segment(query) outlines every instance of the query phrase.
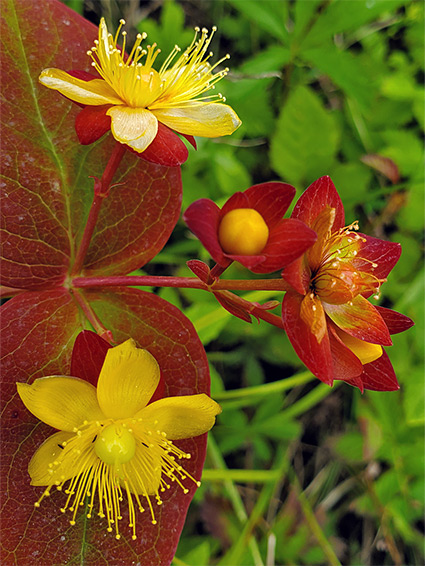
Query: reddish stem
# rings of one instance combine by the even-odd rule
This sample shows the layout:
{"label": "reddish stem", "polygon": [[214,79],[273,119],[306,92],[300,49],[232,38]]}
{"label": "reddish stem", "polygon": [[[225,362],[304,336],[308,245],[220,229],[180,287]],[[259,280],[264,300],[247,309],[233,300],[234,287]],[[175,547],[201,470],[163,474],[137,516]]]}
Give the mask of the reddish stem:
{"label": "reddish stem", "polygon": [[78,274],[81,270],[91,241],[98,218],[101,206],[104,199],[108,196],[112,180],[126,150],[125,146],[117,142],[100,180],[95,177],[94,196],[84,231],[76,256],[74,264],[71,270],[71,276]]}
{"label": "reddish stem", "polygon": [[91,306],[84,296],[82,292],[77,289],[75,289],[72,294],[72,295],[79,306],[84,313],[86,317],[93,327],[97,334],[98,334],[107,341],[112,344],[114,344],[112,332],[105,327],[97,316],[93,310]]}
{"label": "reddish stem", "polygon": [[215,282],[210,286],[203,282],[198,278],[184,277],[160,276],[106,276],[104,277],[77,277],[73,279],[73,286],[77,288],[81,288],[127,286],[142,286],[169,287],[188,288],[219,291],[220,290],[266,290],[287,291],[288,287],[283,279],[264,279],[242,280],[219,280]]}

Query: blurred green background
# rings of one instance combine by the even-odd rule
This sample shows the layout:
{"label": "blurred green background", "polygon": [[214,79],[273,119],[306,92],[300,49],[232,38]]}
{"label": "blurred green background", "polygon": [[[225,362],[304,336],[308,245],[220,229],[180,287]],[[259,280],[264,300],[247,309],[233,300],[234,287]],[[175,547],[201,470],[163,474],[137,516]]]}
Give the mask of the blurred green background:
{"label": "blurred green background", "polygon": [[[403,255],[383,287],[379,304],[401,311],[415,320],[416,327],[395,337],[389,353],[402,387],[398,393],[363,393],[343,383],[329,389],[304,369],[283,332],[264,323],[250,325],[226,313],[211,296],[201,291],[161,289],[159,295],[180,307],[191,318],[207,350],[212,374],[212,395],[224,408],[210,437],[203,482],[192,504],[174,562],[175,566],[327,564],[363,565],[424,564],[424,420],[423,259],[424,192],[423,161],[424,97],[423,2],[396,0],[324,0],[122,1],[68,0],[67,4],[97,24],[102,14],[113,29],[123,16],[129,32],[146,31],[150,41],[157,41],[165,57],[176,43],[184,48],[192,39],[194,26],[219,27],[212,44],[215,60],[230,52],[231,72],[218,88],[241,117],[243,125],[232,137],[199,141],[183,168],[183,210],[197,198],[208,197],[221,204],[233,193],[263,181],[280,180],[294,184],[298,195],[319,176],[330,174],[345,204],[347,224],[357,218],[364,233],[402,243]],[[167,247],[140,273],[191,275],[184,262],[194,257],[208,261],[208,255],[180,221]],[[264,302],[280,295],[261,291],[248,294],[247,299]],[[251,274],[239,266],[232,266],[224,277],[249,278]]]}

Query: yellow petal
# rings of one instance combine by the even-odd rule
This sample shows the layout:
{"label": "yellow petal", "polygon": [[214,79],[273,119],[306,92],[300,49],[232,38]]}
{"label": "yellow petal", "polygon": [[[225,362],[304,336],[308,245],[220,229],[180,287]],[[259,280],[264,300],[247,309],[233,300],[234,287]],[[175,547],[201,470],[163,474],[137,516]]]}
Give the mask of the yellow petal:
{"label": "yellow petal", "polygon": [[179,108],[167,108],[153,109],[152,111],[159,121],[174,130],[181,133],[191,135],[195,135],[203,137],[218,137],[231,134],[240,126],[241,122],[237,115],[230,106],[220,103],[200,103],[195,101],[187,106]]}
{"label": "yellow petal", "polygon": [[[63,456],[64,449],[62,443],[77,435],[74,433],[60,431],[49,437],[38,449],[33,456],[28,467],[28,471],[31,478],[31,484],[37,486],[46,486],[52,484],[52,475],[49,471],[49,465]],[[73,454],[70,460],[70,465],[66,479],[71,478],[75,472],[75,455]]]}
{"label": "yellow petal", "polygon": [[57,429],[71,432],[76,428],[81,427],[84,421],[99,420],[105,418],[99,407],[96,395],[96,389],[89,383],[78,378],[65,376],[51,376],[38,379],[31,385],[23,383],[17,383],[18,392],[26,407],[38,418],[47,424]]}
{"label": "yellow petal", "polygon": [[153,356],[146,350],[137,348],[134,340],[130,339],[118,346],[108,350],[98,381],[97,395],[100,407],[106,416],[114,419],[131,417],[148,403],[159,383],[160,371],[158,364]]}
{"label": "yellow petal", "polygon": [[117,95],[110,85],[102,79],[94,79],[90,81],[86,81],[76,78],[61,70],[53,68],[49,68],[42,71],[40,75],[39,80],[43,85],[51,89],[56,90],[73,101],[87,105],[103,105],[110,104],[119,105],[124,103]]}
{"label": "yellow petal", "polygon": [[350,335],[336,327],[336,331],[339,337],[346,346],[358,357],[362,364],[366,364],[376,360],[382,355],[383,351],[382,346],[364,341],[354,337]]}
{"label": "yellow petal", "polygon": [[110,108],[107,112],[107,115],[111,116],[111,128],[113,136],[120,142],[126,144],[139,153],[143,152],[153,141],[158,131],[158,122],[154,115],[148,110],[141,108],[132,108],[124,106]]}
{"label": "yellow petal", "polygon": [[221,414],[221,408],[218,404],[205,394],[199,394],[195,395],[165,398],[154,402],[140,411],[136,416],[141,418],[144,427],[165,432],[169,440],[173,440],[196,437],[210,430],[214,424],[216,415]]}

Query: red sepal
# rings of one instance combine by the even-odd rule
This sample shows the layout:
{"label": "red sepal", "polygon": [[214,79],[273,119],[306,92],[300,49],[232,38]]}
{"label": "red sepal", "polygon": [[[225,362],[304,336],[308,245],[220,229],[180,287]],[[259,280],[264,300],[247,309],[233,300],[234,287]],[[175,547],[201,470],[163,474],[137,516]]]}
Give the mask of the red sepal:
{"label": "red sepal", "polygon": [[218,229],[221,216],[221,212],[219,208],[214,202],[209,199],[201,199],[191,204],[183,214],[183,219],[191,230],[199,239],[216,263],[220,265],[228,265],[230,262],[224,255],[218,240]]}
{"label": "red sepal", "polygon": [[188,150],[185,144],[176,133],[162,123],[158,122],[158,131],[156,136],[152,143],[141,153],[131,150],[137,156],[149,162],[169,167],[174,167],[179,166],[187,160],[188,156]]}
{"label": "red sepal", "polygon": [[[378,279],[386,278],[397,262],[401,254],[401,244],[383,240],[359,233],[360,237],[366,240],[362,245],[354,264],[357,269],[372,272]],[[373,268],[372,263],[377,264],[377,266]]]}
{"label": "red sepal", "polygon": [[257,210],[261,215],[267,224],[270,231],[280,221],[294,198],[296,191],[294,187],[288,184],[279,182],[269,182],[255,185],[247,189],[244,193],[248,200],[250,208]]}
{"label": "red sepal", "polygon": [[284,328],[293,347],[298,356],[311,372],[322,381],[328,385],[332,385],[334,376],[333,365],[328,333],[326,332],[320,344],[300,316],[300,307],[304,296],[287,291],[284,297],[282,305],[282,317]]}
{"label": "red sepal", "polygon": [[83,145],[88,145],[94,143],[110,130],[111,126],[111,118],[105,112],[112,106],[108,105],[103,105],[101,106],[85,106],[77,115],[75,121],[75,128],[79,142]]}
{"label": "red sepal", "polygon": [[311,272],[304,255],[297,259],[289,265],[285,267],[281,274],[283,279],[288,283],[299,293],[303,295],[307,293],[309,289],[310,283]]}
{"label": "red sepal", "polygon": [[342,341],[335,332],[332,322],[328,321],[328,331],[333,362],[334,374],[334,378],[341,380],[348,381],[352,384],[358,386],[363,393],[363,387],[361,384],[361,380],[355,380],[363,373],[363,365],[360,360]]}
{"label": "red sepal", "polygon": [[197,149],[197,144],[195,139],[194,136],[186,134],[184,134],[179,132],[179,135],[183,136],[192,146],[196,151]]}
{"label": "red sepal", "polygon": [[96,387],[101,369],[107,352],[112,346],[106,341],[94,332],[86,330],[79,333],[74,343],[71,359],[71,364],[70,375],[74,377],[78,377],[87,381]]}
{"label": "red sepal", "polygon": [[291,217],[301,220],[311,227],[318,214],[326,207],[329,206],[335,209],[335,218],[332,231],[335,231],[345,226],[345,215],[342,202],[330,177],[328,176],[323,176],[312,183],[299,198],[295,206]]}
{"label": "red sepal", "polygon": [[391,309],[386,308],[379,306],[375,306],[388,328],[390,334],[396,334],[404,331],[408,329],[414,325],[413,320],[406,316]]}
{"label": "red sepal", "polygon": [[377,391],[395,391],[400,388],[393,368],[388,356],[384,350],[382,355],[376,360],[363,366],[364,370],[361,376],[365,389]]}
{"label": "red sepal", "polygon": [[207,283],[209,279],[210,269],[207,264],[199,260],[190,260],[186,262],[188,267],[202,282]]}
{"label": "red sepal", "polygon": [[222,307],[224,308],[233,315],[249,323],[253,323],[251,317],[247,312],[247,311],[240,306],[233,303],[231,299],[226,296],[226,292],[215,292],[214,295]]}

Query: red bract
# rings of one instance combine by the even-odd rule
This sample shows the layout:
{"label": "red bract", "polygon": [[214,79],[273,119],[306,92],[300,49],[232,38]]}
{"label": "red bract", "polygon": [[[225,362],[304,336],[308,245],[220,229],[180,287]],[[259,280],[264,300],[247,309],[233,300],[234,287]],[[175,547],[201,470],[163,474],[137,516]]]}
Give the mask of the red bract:
{"label": "red bract", "polygon": [[281,276],[294,288],[284,296],[282,311],[284,327],[297,354],[314,375],[331,386],[334,379],[344,380],[362,390],[367,389],[386,391],[395,390],[399,387],[392,365],[382,347],[392,345],[390,334],[401,332],[414,325],[410,318],[389,309],[373,306],[366,298],[379,293],[380,287],[398,260],[401,253],[401,245],[356,233],[357,222],[345,227],[343,205],[330,177],[322,177],[313,183],[300,198],[293,211],[292,218],[301,220],[317,232],[317,242],[300,258],[284,269]]}
{"label": "red bract", "polygon": [[[295,189],[291,185],[277,182],[271,182],[252,186],[244,192],[237,192],[229,199],[221,209],[209,199],[201,199],[191,204],[182,217],[193,233],[197,236],[208,251],[216,263],[223,267],[227,267],[232,261],[237,261],[255,273],[267,273],[275,271],[292,262],[314,243],[316,236],[315,232],[306,226],[304,222],[296,218],[282,219],[295,193]],[[223,242],[220,238],[220,225],[230,212],[244,210],[254,211],[255,216],[262,225],[259,230],[266,229],[259,236],[249,224],[237,238],[239,243],[250,246],[257,237],[264,238],[265,242],[261,250],[250,253],[228,253],[223,247]]]}

